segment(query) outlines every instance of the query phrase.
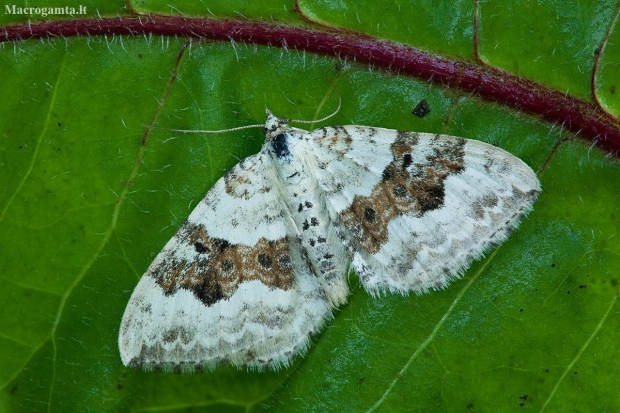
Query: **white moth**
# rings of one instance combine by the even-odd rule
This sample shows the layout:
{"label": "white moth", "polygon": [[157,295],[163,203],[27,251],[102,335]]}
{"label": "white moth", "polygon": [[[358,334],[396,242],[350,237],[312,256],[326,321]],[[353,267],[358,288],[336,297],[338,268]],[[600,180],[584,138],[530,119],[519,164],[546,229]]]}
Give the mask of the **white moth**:
{"label": "white moth", "polygon": [[194,371],[226,364],[260,370],[289,366],[294,356],[307,350],[312,335],[319,332],[336,307],[346,302],[349,291],[346,274],[355,269],[365,289],[375,297],[385,292],[418,293],[444,288],[487,250],[503,242],[531,208],[541,189],[536,175],[524,162],[503,150],[483,142],[445,135],[409,132],[361,126],[324,127],[310,132],[291,127],[268,111],[262,151],[241,161],[215,184],[152,263],[134,291],[123,316],[118,340],[123,364],[167,371]]}

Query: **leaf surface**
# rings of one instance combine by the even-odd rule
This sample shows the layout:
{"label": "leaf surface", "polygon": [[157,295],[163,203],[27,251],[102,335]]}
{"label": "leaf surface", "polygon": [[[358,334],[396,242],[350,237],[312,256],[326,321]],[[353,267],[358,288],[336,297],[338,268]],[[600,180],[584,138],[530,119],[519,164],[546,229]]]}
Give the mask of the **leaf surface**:
{"label": "leaf surface", "polygon": [[[0,108],[0,281],[0,410],[8,412],[81,411],[113,412],[176,411],[424,411],[620,411],[616,388],[620,323],[618,313],[620,169],[617,162],[582,140],[532,116],[449,89],[335,59],[249,44],[193,43],[184,49],[186,39],[136,37],[73,38],[6,44],[0,54],[2,104]],[[532,213],[506,243],[475,263],[463,277],[445,290],[426,295],[369,297],[351,276],[352,295],[305,356],[290,369],[259,374],[226,369],[200,375],[170,375],[141,372],[121,366],[116,342],[121,315],[139,277],[213,183],[240,159],[258,151],[263,141],[259,129],[218,135],[187,135],[147,128],[220,129],[263,122],[265,106],[284,118],[317,119],[335,110],[338,99],[332,81],[344,103],[336,116],[321,125],[354,124],[457,135],[493,143],[520,157],[538,172],[544,190]],[[307,20],[358,31],[459,58],[475,60],[473,17],[479,13],[479,57],[485,62],[586,99],[591,95],[590,78],[599,57],[600,68],[593,84],[605,110],[618,114],[615,70],[620,42],[604,41],[615,38],[615,2],[601,2],[591,8],[587,2],[513,2],[504,14],[503,3],[489,1],[474,7],[421,1],[414,4],[314,1],[302,0],[297,7]],[[251,18],[305,24],[290,2],[213,3],[207,9],[218,17]],[[209,16],[203,3],[175,3],[173,12]],[[167,2],[141,2],[131,6],[138,11],[171,12]],[[425,98],[432,111],[422,119],[410,113]],[[92,9],[111,16],[121,12],[122,3]],[[16,16],[3,15],[2,24],[19,22]]]}

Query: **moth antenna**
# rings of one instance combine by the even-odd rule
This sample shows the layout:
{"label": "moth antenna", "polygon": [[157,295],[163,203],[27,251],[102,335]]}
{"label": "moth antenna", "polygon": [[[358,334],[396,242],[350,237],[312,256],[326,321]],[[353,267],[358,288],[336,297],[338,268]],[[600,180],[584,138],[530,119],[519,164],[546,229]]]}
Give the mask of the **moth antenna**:
{"label": "moth antenna", "polygon": [[[254,124],[219,130],[192,130],[168,128],[152,126],[151,129],[163,130],[181,133],[216,134],[224,133],[247,129],[258,128],[263,128],[265,124]],[[318,123],[329,119],[337,114],[341,108],[342,98],[334,83],[328,80],[330,83],[333,89],[338,95],[338,105],[334,112],[320,119],[314,120],[306,120],[286,119],[287,122],[292,122],[305,124]]]}
{"label": "moth antenna", "polygon": [[256,128],[262,128],[265,124],[255,124],[253,125],[248,125],[231,128],[219,130],[190,130],[169,128],[157,127],[152,127],[152,129],[164,130],[182,133],[194,133],[213,134],[217,134],[230,132],[247,129]]}
{"label": "moth antenna", "polygon": [[305,120],[287,119],[288,122],[292,122],[305,124],[309,124],[322,122],[329,119],[334,116],[338,113],[341,107],[342,100],[340,96],[339,95],[339,100],[338,105],[335,111],[327,116],[320,119],[314,120]]}
{"label": "moth antenna", "polygon": [[327,79],[327,80],[330,84],[338,96],[338,105],[335,111],[329,115],[323,118],[316,120],[309,121],[307,120],[301,120],[289,119],[286,121],[290,122],[293,122],[305,124],[317,123],[322,122],[329,119],[337,114],[341,108],[342,98],[338,90],[333,82],[333,81],[328,78]]}

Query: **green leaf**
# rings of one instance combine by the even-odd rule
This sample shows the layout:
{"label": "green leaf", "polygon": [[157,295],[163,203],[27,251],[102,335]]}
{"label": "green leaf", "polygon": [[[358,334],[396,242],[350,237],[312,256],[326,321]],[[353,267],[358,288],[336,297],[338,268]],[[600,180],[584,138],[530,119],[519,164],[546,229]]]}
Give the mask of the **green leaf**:
{"label": "green leaf", "polygon": [[[620,329],[618,313],[620,166],[588,143],[534,117],[452,90],[331,58],[247,44],[193,43],[183,51],[185,39],[108,36],[8,43],[0,53],[2,104],[0,108],[0,302],[0,412],[73,411],[399,411],[620,411],[616,385],[620,363],[615,351]],[[121,366],[116,343],[121,315],[139,277],[213,183],[240,159],[258,151],[263,141],[259,129],[219,135],[185,135],[156,129],[145,135],[148,124],[164,128],[219,129],[263,122],[265,107],[288,118],[315,119],[334,111],[338,98],[331,81],[342,98],[342,110],[325,124],[356,124],[452,134],[493,143],[524,159],[539,175],[544,190],[532,213],[506,243],[475,263],[462,279],[445,290],[426,295],[369,297],[351,276],[352,295],[304,357],[298,357],[292,369],[256,374],[226,368],[200,375],[151,374]],[[507,15],[501,3],[483,2],[477,12],[471,5],[319,2],[300,1],[299,8],[310,21],[357,30],[459,58],[475,59],[473,15],[479,14],[479,54],[484,62],[582,97],[590,96],[590,77],[608,26],[612,28],[616,3],[512,2]],[[213,3],[208,9],[220,17],[248,17],[302,23],[291,4],[265,3]],[[617,94],[611,92],[620,49],[610,39],[602,54],[595,83],[609,111],[618,114]],[[131,5],[135,10],[169,12],[168,3],[143,2]],[[202,2],[174,5],[185,14],[207,16]],[[432,110],[424,119],[412,115],[410,111],[424,98]],[[121,5],[101,7],[104,14],[116,15]],[[15,16],[4,16],[3,22],[16,22]]]}

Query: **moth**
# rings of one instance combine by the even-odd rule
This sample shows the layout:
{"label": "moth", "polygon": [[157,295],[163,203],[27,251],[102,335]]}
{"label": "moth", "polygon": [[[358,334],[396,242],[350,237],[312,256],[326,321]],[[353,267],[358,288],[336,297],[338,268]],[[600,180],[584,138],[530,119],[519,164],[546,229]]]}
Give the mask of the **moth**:
{"label": "moth", "polygon": [[168,371],[194,371],[228,365],[255,370],[276,369],[290,365],[295,355],[307,351],[311,340],[333,316],[333,309],[348,301],[347,274],[354,269],[367,292],[376,297],[384,293],[420,293],[441,289],[463,274],[473,260],[504,241],[531,209],[541,189],[535,173],[524,162],[500,148],[481,142],[448,135],[399,131],[365,126],[334,126],[308,131],[292,127],[268,111],[264,128],[265,140],[260,152],[239,162],[209,190],[182,226],[154,260],[131,295],[120,326],[119,343],[122,362],[127,366]]}

